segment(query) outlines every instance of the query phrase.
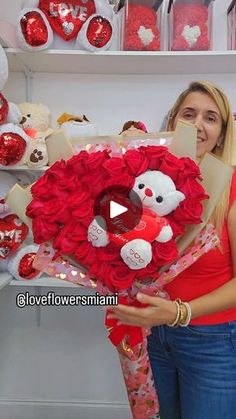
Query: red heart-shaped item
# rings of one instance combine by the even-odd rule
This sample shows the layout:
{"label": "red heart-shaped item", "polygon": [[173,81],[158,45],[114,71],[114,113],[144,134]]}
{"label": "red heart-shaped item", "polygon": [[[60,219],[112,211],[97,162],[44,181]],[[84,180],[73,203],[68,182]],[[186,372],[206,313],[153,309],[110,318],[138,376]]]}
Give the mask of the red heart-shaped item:
{"label": "red heart-shaped item", "polygon": [[112,27],[109,21],[105,18],[101,16],[94,16],[89,23],[87,30],[87,38],[90,44],[97,48],[101,48],[107,44],[110,40],[112,35]]}
{"label": "red heart-shaped item", "polygon": [[162,228],[168,224],[165,218],[159,216],[153,212],[147,209],[143,209],[142,217],[139,222],[135,228],[125,233],[113,234],[109,234],[110,240],[120,246],[125,244],[132,240],[138,239],[142,239],[150,243],[152,243],[159,234]]}
{"label": "red heart-shaped item", "polygon": [[6,166],[14,165],[15,164],[19,162],[22,158],[26,150],[26,146],[27,146],[26,142],[19,134],[11,132],[5,132],[0,135],[0,164]]}
{"label": "red heart-shaped item", "polygon": [[43,45],[47,43],[48,39],[48,30],[46,25],[41,14],[36,11],[30,11],[26,13],[25,13],[23,17],[21,18],[20,23],[22,32],[27,43],[28,44],[33,47],[38,47]]}
{"label": "red heart-shaped item", "polygon": [[66,41],[69,41],[77,37],[79,31],[86,20],[96,11],[95,4],[93,0],[68,0],[64,2],[60,0],[39,0],[39,9],[44,12],[53,30],[62,38]]}
{"label": "red heart-shaped item", "polygon": [[26,280],[29,280],[35,278],[39,273],[39,271],[34,268],[33,265],[34,260],[36,255],[37,254],[32,252],[24,255],[20,261],[19,266],[19,275]]}
{"label": "red heart-shaped item", "polygon": [[28,229],[27,225],[22,222],[15,214],[11,214],[0,220],[0,259],[4,259],[10,255],[13,252],[18,249],[18,248],[26,238],[28,233]]}

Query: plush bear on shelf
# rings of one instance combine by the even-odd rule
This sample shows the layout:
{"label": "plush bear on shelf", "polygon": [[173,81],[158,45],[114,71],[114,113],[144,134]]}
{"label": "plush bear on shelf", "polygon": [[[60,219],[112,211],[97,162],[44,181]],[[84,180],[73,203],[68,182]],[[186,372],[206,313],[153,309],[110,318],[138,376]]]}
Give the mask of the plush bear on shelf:
{"label": "plush bear on shelf", "polygon": [[21,122],[21,126],[27,134],[31,139],[29,146],[27,165],[32,168],[36,168],[46,166],[48,163],[48,156],[46,142],[47,137],[51,135],[53,131],[50,127],[51,123],[51,116],[50,111],[48,107],[42,104],[38,103],[33,103],[25,102],[18,105],[21,112],[22,117]]}
{"label": "plush bear on shelf", "polygon": [[8,271],[15,278],[19,280],[28,280],[38,278],[41,276],[41,272],[34,269],[32,265],[39,246],[32,244],[26,244],[27,238],[29,241],[29,230],[26,224],[22,222],[18,216],[12,213],[5,201],[5,197],[8,191],[13,187],[16,182],[16,178],[11,174],[5,171],[0,171],[0,271]]}
{"label": "plush bear on shelf", "polygon": [[[104,218],[100,216],[94,218],[88,229],[88,239],[94,247],[105,247],[109,242],[113,242],[121,247],[120,254],[123,260],[130,269],[136,270],[144,268],[149,264],[152,259],[152,248],[151,243],[155,241],[162,243],[167,242],[172,239],[173,233],[172,229],[167,220],[164,216],[169,214],[178,207],[181,201],[185,200],[185,195],[181,192],[177,190],[173,181],[169,176],[162,173],[163,172],[152,170],[154,171],[147,171],[137,177],[129,196],[130,200],[122,201],[122,207],[130,209],[127,213],[129,218],[129,213],[133,212],[133,216],[137,217],[138,207],[140,211],[140,218],[136,226],[131,230],[127,232],[124,216],[120,217],[119,216],[110,217],[110,203],[104,203]],[[119,231],[124,231],[124,233],[116,234],[112,232],[119,223]],[[129,224],[129,219],[126,223]]]}
{"label": "plush bear on shelf", "polygon": [[[21,118],[21,114],[19,108],[14,104],[8,102],[4,95],[0,92],[0,168],[12,167],[25,164],[28,156],[29,137],[19,125]],[[0,89],[3,89],[8,77],[8,62],[4,50],[0,44]]]}
{"label": "plush bear on shelf", "polygon": [[71,48],[82,49],[93,52],[94,51],[108,50],[112,44],[114,28],[113,25],[114,12],[108,0],[74,0],[67,2],[55,0],[50,1],[46,0],[26,0],[18,18],[17,31],[17,36],[20,47],[25,50],[36,51],[44,50],[52,46],[54,39],[58,38],[63,41],[62,46],[70,43]]}

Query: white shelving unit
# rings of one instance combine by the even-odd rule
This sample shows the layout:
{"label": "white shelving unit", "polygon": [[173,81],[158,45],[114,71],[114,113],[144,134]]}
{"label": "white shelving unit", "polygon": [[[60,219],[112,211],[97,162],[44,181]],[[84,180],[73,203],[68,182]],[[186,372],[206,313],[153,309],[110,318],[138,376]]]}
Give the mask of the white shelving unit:
{"label": "white shelving unit", "polygon": [[113,51],[93,53],[89,53],[85,51],[71,50],[49,50],[41,52],[25,52],[17,49],[7,48],[7,54],[9,62],[10,71],[23,71],[53,73],[101,74],[163,74],[194,74],[199,71],[204,74],[213,73],[235,73],[236,65],[236,51],[197,51],[175,52],[164,51],[158,52]]}

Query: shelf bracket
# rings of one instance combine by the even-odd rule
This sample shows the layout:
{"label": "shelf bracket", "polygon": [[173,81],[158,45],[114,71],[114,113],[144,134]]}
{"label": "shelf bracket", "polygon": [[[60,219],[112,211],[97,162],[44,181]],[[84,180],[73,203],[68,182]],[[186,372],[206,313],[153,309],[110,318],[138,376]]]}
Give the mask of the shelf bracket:
{"label": "shelf bracket", "polygon": [[26,95],[26,101],[28,102],[32,102],[32,92],[33,80],[33,76],[34,74],[32,70],[26,69],[28,70],[24,70],[25,81]]}
{"label": "shelf bracket", "polygon": [[16,53],[13,54],[15,59],[16,60],[20,63],[25,79],[25,95],[27,103],[32,101],[32,95],[33,77],[34,73],[25,63]]}

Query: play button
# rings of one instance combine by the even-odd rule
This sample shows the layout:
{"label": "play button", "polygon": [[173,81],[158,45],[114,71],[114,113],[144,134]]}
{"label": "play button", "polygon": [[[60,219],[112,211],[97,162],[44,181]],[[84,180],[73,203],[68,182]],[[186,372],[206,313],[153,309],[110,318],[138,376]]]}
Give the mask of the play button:
{"label": "play button", "polygon": [[94,215],[99,225],[109,233],[119,235],[126,233],[134,229],[139,223],[142,216],[142,203],[138,195],[132,191],[132,200],[130,196],[131,189],[121,185],[117,185],[105,189],[99,194],[95,201],[94,210]]}
{"label": "play button", "polygon": [[110,218],[113,218],[125,213],[126,212],[128,211],[128,208],[123,206],[116,202],[112,201],[110,201]]}

